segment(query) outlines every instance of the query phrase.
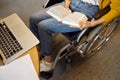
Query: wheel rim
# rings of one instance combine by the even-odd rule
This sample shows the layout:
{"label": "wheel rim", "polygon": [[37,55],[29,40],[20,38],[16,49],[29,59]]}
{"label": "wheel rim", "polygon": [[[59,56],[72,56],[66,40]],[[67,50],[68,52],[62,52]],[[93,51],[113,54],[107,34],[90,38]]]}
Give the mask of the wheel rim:
{"label": "wheel rim", "polygon": [[118,25],[118,23],[115,19],[115,21],[113,21],[109,24],[105,26],[103,27],[105,27],[103,31],[102,29],[101,33],[100,31],[98,35],[97,33],[97,36],[92,39],[89,43],[89,44],[86,49],[86,56],[88,57],[94,55],[96,52],[97,51],[101,49],[106,42],[110,39],[112,35],[114,30],[115,30]]}

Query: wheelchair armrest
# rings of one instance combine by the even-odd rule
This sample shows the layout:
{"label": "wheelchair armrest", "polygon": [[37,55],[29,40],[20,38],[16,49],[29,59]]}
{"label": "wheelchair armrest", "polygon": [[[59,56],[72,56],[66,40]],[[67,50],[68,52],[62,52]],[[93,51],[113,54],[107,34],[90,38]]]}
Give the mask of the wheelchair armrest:
{"label": "wheelchair armrest", "polygon": [[103,9],[99,11],[97,11],[99,12],[95,14],[94,19],[98,19],[110,11],[111,7],[110,9],[110,5],[107,6]]}
{"label": "wheelchair armrest", "polygon": [[47,0],[43,6],[45,8],[46,8],[53,5],[57,3],[59,3],[65,0]]}

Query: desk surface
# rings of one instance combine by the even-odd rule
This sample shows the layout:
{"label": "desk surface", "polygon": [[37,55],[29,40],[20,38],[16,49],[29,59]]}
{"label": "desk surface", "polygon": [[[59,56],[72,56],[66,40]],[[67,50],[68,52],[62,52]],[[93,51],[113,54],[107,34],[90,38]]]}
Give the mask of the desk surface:
{"label": "desk surface", "polygon": [[23,56],[27,54],[30,54],[30,56],[32,60],[37,73],[39,76],[40,70],[40,63],[38,54],[37,47],[33,47],[33,48],[29,50],[25,53],[21,56]]}

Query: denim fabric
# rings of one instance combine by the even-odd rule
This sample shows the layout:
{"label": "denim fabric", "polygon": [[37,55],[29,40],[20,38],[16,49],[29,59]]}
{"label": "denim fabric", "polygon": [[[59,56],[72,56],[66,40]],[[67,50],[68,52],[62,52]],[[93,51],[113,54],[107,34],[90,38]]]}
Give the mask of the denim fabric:
{"label": "denim fabric", "polygon": [[[30,17],[30,29],[36,37],[40,40],[40,44],[41,50],[42,55],[51,55],[52,51],[52,47],[54,43],[53,44],[52,33],[64,33],[73,32],[80,31],[80,29],[78,28],[72,28],[68,26],[70,25],[66,25],[59,22],[47,14],[46,12],[48,9],[49,8],[45,9],[41,11],[39,11],[34,14]],[[79,0],[73,0],[70,7],[71,7],[72,11],[79,11],[85,13],[89,18],[93,18],[91,17],[97,12],[98,8],[98,6],[88,7],[93,5],[89,5],[84,3]],[[61,3],[60,4],[60,5],[64,5],[64,2],[63,2]]]}
{"label": "denim fabric", "polygon": [[92,19],[94,16],[97,11],[98,13],[98,6],[97,5],[93,5],[90,3],[84,2],[80,0],[72,0],[70,7],[73,12],[76,11],[83,13],[90,19]]}

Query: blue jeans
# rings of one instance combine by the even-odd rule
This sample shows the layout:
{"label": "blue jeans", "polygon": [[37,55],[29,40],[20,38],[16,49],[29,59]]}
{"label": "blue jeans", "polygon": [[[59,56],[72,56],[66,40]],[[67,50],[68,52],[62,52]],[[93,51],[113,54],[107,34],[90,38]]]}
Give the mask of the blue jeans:
{"label": "blue jeans", "polygon": [[[46,9],[39,11],[34,14],[30,17],[30,29],[36,37],[40,40],[40,44],[41,50],[42,55],[47,56],[45,55],[50,56],[51,56],[53,45],[54,42],[53,41],[52,34],[54,33],[58,34],[56,33],[64,33],[73,32],[80,31],[80,29],[78,28],[73,28],[68,26],[70,25],[63,24],[59,22],[47,14],[46,12],[48,9],[47,7]],[[79,11],[84,13],[90,18],[92,18],[94,14],[98,11],[98,6],[95,6],[89,5],[89,6],[88,8],[88,4],[86,4],[80,1],[81,0],[76,0],[76,3],[75,0],[73,0],[70,6],[73,12],[74,11]],[[63,2],[61,3],[60,4],[60,5],[64,5],[64,2]],[[76,4],[80,5],[78,6],[78,8]],[[91,6],[91,8],[89,7]]]}

